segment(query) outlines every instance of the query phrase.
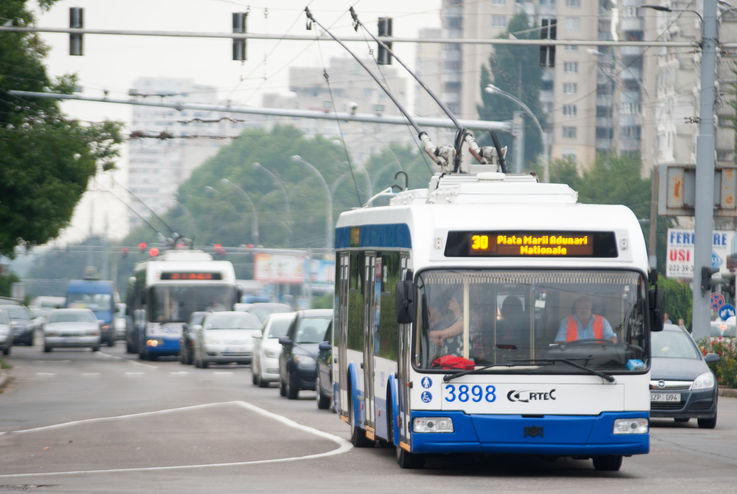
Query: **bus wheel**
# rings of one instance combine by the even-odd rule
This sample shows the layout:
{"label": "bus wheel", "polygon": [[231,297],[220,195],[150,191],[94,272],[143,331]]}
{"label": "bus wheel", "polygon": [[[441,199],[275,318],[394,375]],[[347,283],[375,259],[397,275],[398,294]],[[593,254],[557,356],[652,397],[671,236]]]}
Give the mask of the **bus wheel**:
{"label": "bus wheel", "polygon": [[94,346],[91,349],[92,352],[98,352],[100,350],[100,346],[98,345]]}
{"label": "bus wheel", "polygon": [[595,470],[600,471],[618,471],[621,466],[623,457],[620,455],[609,455],[605,456],[597,456],[593,457],[593,463]]}
{"label": "bus wheel", "polygon": [[406,469],[421,468],[424,464],[424,458],[420,455],[408,452],[399,446],[397,446],[395,452],[396,450],[396,456],[397,462],[400,468]]}
{"label": "bus wheel", "polygon": [[350,398],[349,405],[350,431],[351,436],[350,440],[353,446],[358,447],[366,447],[373,446],[373,441],[368,440],[365,434],[365,430],[359,427],[356,423],[356,416],[354,412],[354,407],[353,400]]}

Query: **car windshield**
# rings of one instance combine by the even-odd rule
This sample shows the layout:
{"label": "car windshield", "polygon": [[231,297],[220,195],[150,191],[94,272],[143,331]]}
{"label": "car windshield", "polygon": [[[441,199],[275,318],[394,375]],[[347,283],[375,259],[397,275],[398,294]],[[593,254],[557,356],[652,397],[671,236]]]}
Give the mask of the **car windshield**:
{"label": "car windshield", "polygon": [[651,339],[652,357],[663,358],[672,358],[701,359],[700,354],[698,349],[687,334],[680,330],[677,331],[665,330],[661,332],[655,332],[651,334]]}
{"label": "car windshield", "polygon": [[288,330],[293,318],[276,318],[271,321],[271,323],[268,334],[268,338],[279,338],[287,335]]}
{"label": "car windshield", "polygon": [[266,320],[269,315],[273,313],[277,313],[290,312],[292,309],[288,305],[284,304],[269,304],[267,305],[255,305],[248,308],[248,312],[252,313],[258,317],[262,322]]}
{"label": "car windshield", "polygon": [[417,275],[418,299],[414,338],[415,366],[420,369],[438,369],[440,356],[453,355],[472,360],[478,366],[490,366],[488,372],[533,372],[537,373],[586,372],[569,365],[565,360],[572,361],[588,368],[611,372],[643,371],[647,365],[648,332],[647,328],[646,281],[640,273],[621,271],[549,270],[541,271],[463,271],[431,270]]}
{"label": "car windshield", "polygon": [[61,312],[52,312],[48,321],[49,323],[66,322],[98,322],[93,312],[89,311],[63,311]]}
{"label": "car windshield", "polygon": [[84,294],[78,293],[69,293],[67,296],[67,306],[73,308],[88,308],[95,311],[111,310],[112,305],[112,295],[105,293]]}
{"label": "car windshield", "polygon": [[296,343],[319,343],[324,340],[324,336],[331,319],[329,318],[304,318],[299,320],[296,336]]}
{"label": "car windshield", "polygon": [[261,324],[257,317],[251,314],[242,312],[225,312],[217,313],[217,312],[210,315],[205,322],[205,329],[208,330],[233,329],[260,329]]}
{"label": "car windshield", "polygon": [[8,314],[10,319],[19,320],[30,320],[29,314],[28,314],[27,310],[21,307],[12,307],[7,309]]}

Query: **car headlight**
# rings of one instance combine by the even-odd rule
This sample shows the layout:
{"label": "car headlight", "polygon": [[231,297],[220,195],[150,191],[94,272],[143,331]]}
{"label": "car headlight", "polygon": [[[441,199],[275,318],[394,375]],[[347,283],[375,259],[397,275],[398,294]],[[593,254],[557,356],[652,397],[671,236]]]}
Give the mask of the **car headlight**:
{"label": "car headlight", "polygon": [[696,390],[709,389],[713,388],[715,383],[713,374],[709,371],[698,375],[694,380],[691,386],[691,390]]}
{"label": "car headlight", "polygon": [[416,417],[413,422],[413,432],[418,433],[450,433],[454,432],[453,423],[451,417]]}
{"label": "car headlight", "polygon": [[616,435],[623,434],[647,434],[649,427],[647,418],[623,418],[614,420],[612,433]]}
{"label": "car headlight", "polygon": [[295,362],[299,365],[304,367],[315,366],[316,362],[314,358],[309,356],[303,355],[298,355],[294,357]]}

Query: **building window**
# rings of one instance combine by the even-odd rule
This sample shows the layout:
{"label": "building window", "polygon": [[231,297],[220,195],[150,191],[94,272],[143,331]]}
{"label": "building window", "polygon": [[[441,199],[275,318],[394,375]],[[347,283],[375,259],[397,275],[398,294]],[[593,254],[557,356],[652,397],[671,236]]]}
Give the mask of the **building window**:
{"label": "building window", "polygon": [[506,0],[493,0],[492,2],[492,6],[493,5],[503,6],[506,5]]}
{"label": "building window", "polygon": [[564,62],[564,72],[569,73],[577,73],[578,71],[578,62]]}
{"label": "building window", "polygon": [[573,31],[577,31],[580,30],[580,18],[576,17],[567,17],[565,20],[565,25],[567,30]]}
{"label": "building window", "polygon": [[566,94],[576,94],[577,92],[577,83],[568,82],[563,84],[563,93]]}
{"label": "building window", "polygon": [[502,15],[492,15],[491,22],[492,26],[495,27],[506,27],[507,25],[507,20],[506,16]]}
{"label": "building window", "polygon": [[577,128],[575,127],[569,127],[565,126],[563,127],[562,128],[562,134],[563,138],[575,139],[577,136]]}
{"label": "building window", "polygon": [[563,115],[571,117],[572,116],[576,116],[577,114],[577,106],[574,104],[566,104],[568,105],[563,105],[562,110]]}
{"label": "building window", "polygon": [[566,0],[565,5],[570,8],[580,8],[580,0]]}
{"label": "building window", "polygon": [[613,136],[613,130],[612,128],[604,127],[597,127],[595,132],[596,134],[596,138],[605,139],[611,139]]}
{"label": "building window", "polygon": [[563,159],[569,159],[573,161],[576,161],[577,157],[577,152],[574,150],[567,149],[569,150],[563,150],[562,155]]}
{"label": "building window", "polygon": [[542,80],[541,83],[541,90],[543,90],[548,91],[553,89],[553,80]]}

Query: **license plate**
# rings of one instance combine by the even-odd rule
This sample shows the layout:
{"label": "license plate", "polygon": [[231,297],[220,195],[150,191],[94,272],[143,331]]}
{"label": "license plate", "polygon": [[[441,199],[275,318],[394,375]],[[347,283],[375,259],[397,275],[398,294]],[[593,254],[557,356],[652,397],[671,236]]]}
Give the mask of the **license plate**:
{"label": "license plate", "polygon": [[681,397],[680,393],[661,393],[651,392],[651,402],[681,402]]}

